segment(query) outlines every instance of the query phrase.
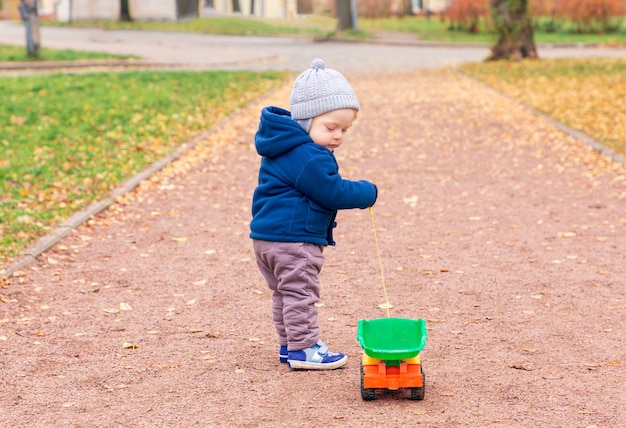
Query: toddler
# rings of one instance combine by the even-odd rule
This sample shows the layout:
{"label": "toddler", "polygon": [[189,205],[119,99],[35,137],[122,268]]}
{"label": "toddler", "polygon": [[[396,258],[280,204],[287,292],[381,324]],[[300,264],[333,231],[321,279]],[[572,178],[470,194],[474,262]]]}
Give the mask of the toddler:
{"label": "toddler", "polygon": [[346,364],[348,358],[342,353],[331,352],[321,339],[317,320],[318,312],[314,304],[320,299],[320,283],[318,277],[324,261],[323,252],[325,245],[335,245],[332,232],[339,209],[368,208],[377,200],[377,186],[367,181],[352,181],[341,178],[333,151],[342,144],[345,135],[355,119],[360,106],[352,88],[343,75],[335,70],[326,68],[323,59],[314,59],[310,68],[298,76],[294,83],[290,98],[290,112],[275,106],[266,107],[262,110],[259,128],[255,136],[255,145],[261,159],[258,181],[252,200],[251,236],[258,266],[272,292],[272,313],[280,347],[279,359],[293,369],[336,369]]}

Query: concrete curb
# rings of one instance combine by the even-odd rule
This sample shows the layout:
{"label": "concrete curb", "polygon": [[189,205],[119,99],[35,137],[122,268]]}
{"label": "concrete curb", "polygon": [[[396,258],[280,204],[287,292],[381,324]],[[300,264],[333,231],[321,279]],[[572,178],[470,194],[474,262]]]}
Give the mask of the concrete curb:
{"label": "concrete curb", "polygon": [[593,138],[562,123],[544,114],[516,99],[491,87],[480,81],[456,69],[453,70],[458,74],[480,85],[484,88],[496,93],[516,103],[534,115],[545,120],[560,130],[578,140],[588,145],[600,154],[609,158],[613,161],[626,166],[626,156],[617,153],[612,150]]}
{"label": "concrete curb", "polygon": [[66,69],[93,68],[102,68],[106,69],[117,68],[140,69],[149,68],[160,69],[189,70],[212,69],[223,67],[240,66],[269,63],[279,61],[282,57],[279,55],[270,55],[270,56],[239,61],[225,61],[205,64],[197,63],[173,63],[153,61],[135,60],[104,60],[82,61],[67,61],[13,62],[0,62],[0,71],[21,71],[25,70],[42,71]]}
{"label": "concrete curb", "polygon": [[212,128],[183,143],[171,153],[163,158],[153,163],[141,172],[135,175],[114,189],[108,196],[101,200],[93,203],[83,210],[76,212],[50,233],[42,237],[38,241],[21,252],[22,257],[5,269],[0,269],[0,280],[9,280],[15,272],[23,268],[35,260],[39,256],[53,247],[70,234],[79,226],[94,216],[102,212],[115,203],[118,198],[134,190],[143,181],[149,178],[169,164],[178,159],[186,152],[234,119],[245,109],[269,96],[278,89],[274,89],[263,94],[222,120],[214,124]]}

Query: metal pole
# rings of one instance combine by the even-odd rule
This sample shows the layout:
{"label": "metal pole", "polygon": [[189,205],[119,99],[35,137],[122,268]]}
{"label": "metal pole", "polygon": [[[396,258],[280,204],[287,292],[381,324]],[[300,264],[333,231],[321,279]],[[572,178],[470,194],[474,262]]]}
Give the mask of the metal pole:
{"label": "metal pole", "polygon": [[358,0],[351,0],[352,5],[351,9],[352,15],[352,28],[354,32],[358,31],[358,26],[357,22],[358,16]]}

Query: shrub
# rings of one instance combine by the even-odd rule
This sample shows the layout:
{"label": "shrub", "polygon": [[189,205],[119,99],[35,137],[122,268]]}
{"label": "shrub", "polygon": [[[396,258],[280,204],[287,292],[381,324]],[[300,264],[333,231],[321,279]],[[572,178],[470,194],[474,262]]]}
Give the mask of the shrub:
{"label": "shrub", "polygon": [[559,0],[556,9],[557,15],[572,21],[575,25],[579,33],[592,33],[596,32],[606,33],[615,32],[619,30],[623,19],[626,14],[626,2],[623,0]]}
{"label": "shrub", "polygon": [[485,0],[453,0],[449,6],[445,10],[445,16],[450,22],[451,28],[465,30],[471,33],[476,33],[480,31],[480,22],[482,18],[489,16],[490,12],[489,5],[489,1]]}
{"label": "shrub", "polygon": [[557,6],[558,0],[530,0],[529,4],[531,16],[533,17],[535,27],[540,29],[548,33],[553,33],[560,29],[561,26],[558,20],[557,13]]}

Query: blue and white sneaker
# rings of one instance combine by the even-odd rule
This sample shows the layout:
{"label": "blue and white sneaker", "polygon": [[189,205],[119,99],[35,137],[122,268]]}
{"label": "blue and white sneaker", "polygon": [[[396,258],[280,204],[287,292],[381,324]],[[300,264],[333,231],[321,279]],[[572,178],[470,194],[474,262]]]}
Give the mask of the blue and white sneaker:
{"label": "blue and white sneaker", "polygon": [[347,362],[347,356],[341,353],[330,352],[324,342],[319,339],[316,344],[309,348],[299,351],[288,351],[288,364],[291,369],[324,370],[335,369],[344,366]]}
{"label": "blue and white sneaker", "polygon": [[280,363],[287,363],[288,361],[288,350],[287,346],[283,346],[285,345],[281,346],[280,345],[279,358]]}

